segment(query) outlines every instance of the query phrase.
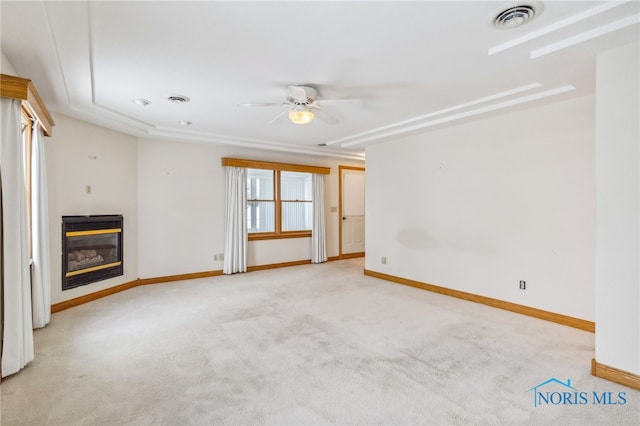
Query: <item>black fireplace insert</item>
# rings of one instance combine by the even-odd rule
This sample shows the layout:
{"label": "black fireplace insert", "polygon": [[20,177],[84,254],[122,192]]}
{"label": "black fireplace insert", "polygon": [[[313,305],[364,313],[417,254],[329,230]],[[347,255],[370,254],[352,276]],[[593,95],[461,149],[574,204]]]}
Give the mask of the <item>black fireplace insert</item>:
{"label": "black fireplace insert", "polygon": [[101,215],[99,216],[62,216],[62,291],[110,278],[123,275],[123,215]]}

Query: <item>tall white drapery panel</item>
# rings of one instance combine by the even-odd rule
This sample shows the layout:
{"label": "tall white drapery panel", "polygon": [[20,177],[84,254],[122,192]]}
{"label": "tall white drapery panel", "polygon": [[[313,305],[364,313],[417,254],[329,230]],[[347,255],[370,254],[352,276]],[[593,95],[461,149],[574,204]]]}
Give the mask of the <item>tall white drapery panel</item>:
{"label": "tall white drapery panel", "polygon": [[225,216],[226,228],[225,254],[223,264],[223,274],[229,274],[247,271],[247,244],[248,240],[247,225],[247,173],[246,168],[226,166],[226,212]]}
{"label": "tall white drapery panel", "polygon": [[326,246],[324,191],[324,174],[313,174],[312,178],[313,194],[312,198],[313,204],[313,222],[311,242],[311,263],[321,263],[327,261]]}
{"label": "tall white drapery panel", "polygon": [[51,312],[51,295],[49,229],[47,180],[43,130],[38,123],[34,123],[32,137],[32,150],[31,177],[32,187],[31,196],[32,250],[32,296],[33,324],[34,328],[42,328],[50,322]]}
{"label": "tall white drapery panel", "polygon": [[0,149],[0,211],[2,222],[2,267],[1,274],[2,278],[4,327],[3,333],[2,366],[1,376],[4,377],[17,372],[34,359],[30,272],[29,267],[27,219],[23,145],[21,131],[21,101],[0,97],[0,126],[1,130]]}

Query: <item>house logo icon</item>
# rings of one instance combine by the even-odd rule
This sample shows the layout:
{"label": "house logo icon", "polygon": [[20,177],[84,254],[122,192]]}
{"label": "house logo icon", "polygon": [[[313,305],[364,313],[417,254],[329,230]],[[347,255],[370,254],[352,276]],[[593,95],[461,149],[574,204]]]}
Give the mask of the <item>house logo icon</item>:
{"label": "house logo icon", "polygon": [[[571,381],[569,378],[565,383],[558,379],[554,378],[551,378],[527,390],[527,392],[533,391],[534,397],[534,408],[541,404],[545,404],[546,405],[550,403],[554,405],[570,403],[573,399],[578,400],[581,394],[578,390],[571,385]],[[560,385],[562,392],[558,391],[552,392],[543,392],[541,388],[543,388],[554,383]]]}
{"label": "house logo icon", "polygon": [[589,392],[585,391],[580,391],[572,386],[571,380],[567,379],[566,383],[556,378],[551,378],[527,390],[526,392],[533,391],[534,399],[534,407],[545,405],[584,405],[588,404],[599,405],[624,405],[628,402],[626,392],[620,392],[616,393],[609,391],[601,392],[593,391]]}

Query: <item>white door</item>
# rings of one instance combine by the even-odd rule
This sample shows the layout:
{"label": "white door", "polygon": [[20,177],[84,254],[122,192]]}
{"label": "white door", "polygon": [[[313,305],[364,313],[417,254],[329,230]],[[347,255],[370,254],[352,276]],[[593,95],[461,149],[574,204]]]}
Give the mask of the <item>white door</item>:
{"label": "white door", "polygon": [[341,173],[342,191],[342,210],[341,214],[342,224],[342,241],[341,254],[363,253],[365,249],[365,170],[342,169]]}

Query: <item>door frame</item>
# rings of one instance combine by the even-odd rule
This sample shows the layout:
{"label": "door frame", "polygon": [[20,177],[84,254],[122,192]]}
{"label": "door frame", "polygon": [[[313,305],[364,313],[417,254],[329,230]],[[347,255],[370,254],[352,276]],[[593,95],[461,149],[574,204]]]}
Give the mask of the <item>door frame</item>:
{"label": "door frame", "polygon": [[[343,189],[342,174],[343,170],[353,170],[365,172],[365,167],[351,166],[347,166],[339,165],[338,170],[338,183],[339,189],[338,193],[339,195],[338,205],[339,221],[339,259],[344,259],[361,257],[365,257],[365,252],[343,254],[342,249],[343,232],[342,228],[343,218]],[[366,226],[366,216],[365,218],[365,228]]]}

